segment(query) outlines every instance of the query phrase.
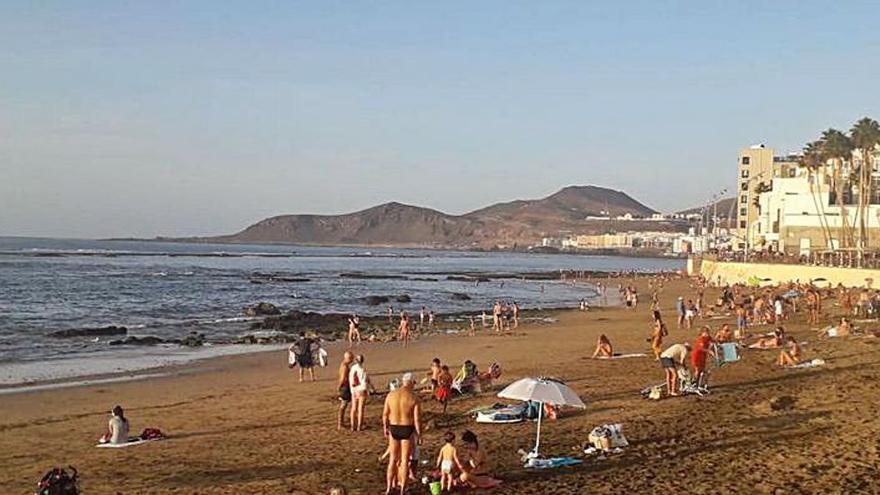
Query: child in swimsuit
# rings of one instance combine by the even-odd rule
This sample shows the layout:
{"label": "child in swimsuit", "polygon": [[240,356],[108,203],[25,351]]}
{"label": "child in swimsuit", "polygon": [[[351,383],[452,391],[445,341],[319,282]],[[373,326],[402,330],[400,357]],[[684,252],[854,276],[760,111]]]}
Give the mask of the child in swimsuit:
{"label": "child in swimsuit", "polygon": [[442,365],[440,374],[438,375],[437,382],[437,387],[435,393],[435,397],[443,406],[443,412],[446,413],[449,399],[452,393],[453,378],[447,365]]}
{"label": "child in swimsuit", "polygon": [[453,473],[453,468],[457,467],[461,471],[461,464],[457,454],[457,451],[453,444],[456,435],[449,430],[444,436],[445,443],[439,453],[437,460],[437,466],[440,470],[441,474],[441,490],[451,490],[454,478]]}

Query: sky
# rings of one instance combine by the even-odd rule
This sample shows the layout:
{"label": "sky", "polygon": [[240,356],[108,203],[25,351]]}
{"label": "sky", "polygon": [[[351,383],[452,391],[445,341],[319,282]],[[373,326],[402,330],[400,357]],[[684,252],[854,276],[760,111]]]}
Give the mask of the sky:
{"label": "sky", "polygon": [[97,2],[8,0],[0,3],[0,235],[83,237],[212,235],[236,232],[267,216],[289,213],[345,213],[393,200],[459,214],[499,201],[543,197],[571,184],[592,184],[622,190],[656,210],[672,211],[700,204],[724,188],[735,188],[737,150],[761,142],[781,152],[798,149],[829,127],[847,129],[861,116],[880,118],[880,34],[874,2],[762,1],[573,1],[314,2],[206,1]]}

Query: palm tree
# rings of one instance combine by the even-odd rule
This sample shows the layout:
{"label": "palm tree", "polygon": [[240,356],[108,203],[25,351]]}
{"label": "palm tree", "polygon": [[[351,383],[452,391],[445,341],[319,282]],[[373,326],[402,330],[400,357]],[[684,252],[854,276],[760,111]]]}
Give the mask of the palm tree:
{"label": "palm tree", "polygon": [[866,221],[868,206],[870,202],[872,190],[872,181],[873,159],[872,155],[876,146],[880,143],[880,124],[875,120],[865,117],[854,124],[850,132],[852,145],[860,151],[862,160],[859,170],[859,203],[860,209],[859,240],[860,256],[868,245],[868,238]]}
{"label": "palm tree", "polygon": [[852,243],[849,237],[848,226],[847,211],[844,203],[843,192],[844,190],[843,167],[847,160],[851,158],[853,147],[852,140],[842,132],[836,129],[830,128],[824,131],[821,138],[823,155],[827,159],[831,160],[834,166],[834,181],[837,204],[840,209],[841,226],[840,227],[840,241],[842,247],[847,247]]}
{"label": "palm tree", "polygon": [[821,140],[806,143],[798,164],[807,170],[810,186],[810,190],[822,230],[824,240],[826,248],[831,248],[831,234],[827,219],[825,216],[824,205],[819,196],[819,192],[816,181],[819,174],[819,170],[826,162],[822,153],[823,144]]}

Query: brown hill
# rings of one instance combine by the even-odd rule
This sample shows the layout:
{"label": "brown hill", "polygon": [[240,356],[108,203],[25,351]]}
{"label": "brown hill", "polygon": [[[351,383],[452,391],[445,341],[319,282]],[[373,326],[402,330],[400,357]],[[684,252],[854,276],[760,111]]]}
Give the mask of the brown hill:
{"label": "brown hill", "polygon": [[213,242],[314,244],[321,245],[365,245],[482,248],[534,244],[544,235],[567,231],[578,233],[602,232],[612,230],[680,230],[682,226],[665,222],[586,220],[592,216],[598,216],[606,212],[613,216],[629,213],[636,217],[648,217],[656,212],[622,192],[595,186],[569,186],[548,197],[535,200],[521,200],[497,204],[459,216],[446,214],[436,210],[397,203],[389,203],[345,215],[284,215],[267,218],[234,235],[198,239]]}

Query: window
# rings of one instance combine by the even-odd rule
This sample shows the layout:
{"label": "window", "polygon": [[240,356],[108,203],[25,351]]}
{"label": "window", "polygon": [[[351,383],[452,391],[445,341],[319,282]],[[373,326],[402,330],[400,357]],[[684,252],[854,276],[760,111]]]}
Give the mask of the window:
{"label": "window", "polygon": [[739,228],[742,229],[746,229],[747,223],[746,221],[740,221],[739,224]]}
{"label": "window", "polygon": [[742,165],[749,165],[750,163],[750,157],[746,156],[744,156],[741,161]]}
{"label": "window", "polygon": [[748,191],[748,181],[743,181],[741,185],[741,190],[744,191]]}
{"label": "window", "polygon": [[745,195],[740,196],[740,203],[742,204],[746,204],[748,201],[748,196],[744,194]]}
{"label": "window", "polygon": [[742,216],[746,216],[748,213],[748,212],[747,208],[743,207],[744,208],[741,208],[739,213],[741,217]]}
{"label": "window", "polygon": [[741,178],[746,179],[749,177],[749,170],[747,169],[745,169],[741,171]]}

